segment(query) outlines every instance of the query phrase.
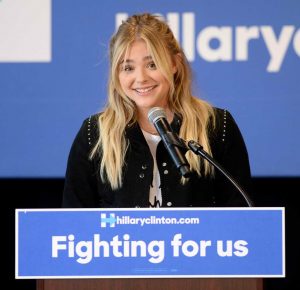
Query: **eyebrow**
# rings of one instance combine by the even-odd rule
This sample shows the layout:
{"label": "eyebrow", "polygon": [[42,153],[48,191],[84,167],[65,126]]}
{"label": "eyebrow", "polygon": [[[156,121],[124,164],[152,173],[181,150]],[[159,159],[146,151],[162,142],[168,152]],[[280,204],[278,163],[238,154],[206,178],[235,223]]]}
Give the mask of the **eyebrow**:
{"label": "eyebrow", "polygon": [[[124,58],[121,62],[121,64],[125,62],[126,63],[134,63],[134,60],[128,59],[127,58],[124,62]],[[152,56],[148,55],[150,56],[146,56],[143,58],[143,62],[144,61],[152,60]]]}

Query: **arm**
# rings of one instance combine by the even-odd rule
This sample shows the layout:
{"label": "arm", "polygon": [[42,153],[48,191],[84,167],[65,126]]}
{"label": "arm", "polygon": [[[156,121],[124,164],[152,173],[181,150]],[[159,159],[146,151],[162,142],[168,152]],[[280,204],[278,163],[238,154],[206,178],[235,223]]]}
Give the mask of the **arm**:
{"label": "arm", "polygon": [[89,158],[91,147],[88,133],[91,125],[90,123],[91,119],[86,119],[83,123],[73,142],[69,155],[67,165],[63,195],[62,206],[67,208],[92,207],[97,207],[99,203],[97,193],[97,171],[93,163]]}
{"label": "arm", "polygon": [[[245,192],[249,194],[251,189],[251,175],[248,154],[244,140],[240,131],[232,115],[227,111],[218,112],[216,142],[218,143],[216,157],[217,161],[228,171],[244,190]],[[221,173],[216,171],[216,186],[215,190],[216,194],[216,204],[220,206],[245,206],[247,205],[241,194]]]}

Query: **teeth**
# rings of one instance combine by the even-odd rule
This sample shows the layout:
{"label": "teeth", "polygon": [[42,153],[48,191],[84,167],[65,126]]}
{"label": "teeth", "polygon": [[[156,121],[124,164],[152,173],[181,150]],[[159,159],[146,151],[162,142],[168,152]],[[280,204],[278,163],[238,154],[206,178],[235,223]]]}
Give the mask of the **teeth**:
{"label": "teeth", "polygon": [[148,92],[154,88],[154,86],[151,87],[147,88],[134,89],[136,90],[136,91],[140,93],[144,93]]}

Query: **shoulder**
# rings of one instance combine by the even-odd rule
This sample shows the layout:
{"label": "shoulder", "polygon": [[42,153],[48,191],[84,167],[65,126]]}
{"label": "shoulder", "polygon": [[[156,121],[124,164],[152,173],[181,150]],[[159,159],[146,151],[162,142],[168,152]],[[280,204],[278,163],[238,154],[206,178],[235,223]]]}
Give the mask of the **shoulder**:
{"label": "shoulder", "polygon": [[212,139],[211,140],[212,143],[217,146],[222,146],[218,148],[225,148],[232,147],[234,144],[240,148],[244,147],[245,145],[243,137],[239,127],[235,119],[231,113],[226,109],[214,108],[215,114],[215,127],[210,126],[210,130],[209,134]]}
{"label": "shoulder", "polygon": [[99,114],[95,114],[88,117],[87,117],[83,120],[81,126],[78,131],[74,141],[75,144],[81,144],[86,146],[84,147],[93,147],[99,136],[98,123]]}
{"label": "shoulder", "polygon": [[214,113],[214,126],[212,123],[209,129],[210,129],[210,133],[215,140],[215,141],[222,142],[222,143],[226,141],[233,126],[236,126],[235,120],[231,114],[227,109],[223,108],[213,107]]}
{"label": "shoulder", "polygon": [[99,117],[101,113],[99,113],[91,115],[83,120],[83,122],[82,126],[85,127],[89,128],[90,129],[94,128],[98,128],[98,123]]}
{"label": "shoulder", "polygon": [[238,125],[231,112],[226,109],[214,108],[215,116],[215,126],[209,125],[209,133],[211,145],[215,148],[217,148],[221,151],[229,147],[232,147],[233,144],[238,144],[240,148],[240,146],[244,146],[244,140]]}
{"label": "shoulder", "polygon": [[91,146],[99,136],[99,124],[98,120],[99,120],[100,113],[95,114],[91,115],[84,120],[81,128],[84,132],[82,133],[84,133],[89,145]]}
{"label": "shoulder", "polygon": [[225,108],[213,107],[213,110],[215,115],[216,121],[223,124],[226,123],[226,122],[228,118],[231,122],[233,119],[233,117],[229,110]]}

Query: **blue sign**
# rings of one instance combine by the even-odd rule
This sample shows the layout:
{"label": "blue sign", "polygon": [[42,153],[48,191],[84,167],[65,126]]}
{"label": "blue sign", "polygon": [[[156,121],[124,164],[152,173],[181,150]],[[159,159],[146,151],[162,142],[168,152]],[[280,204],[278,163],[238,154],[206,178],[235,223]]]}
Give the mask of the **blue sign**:
{"label": "blue sign", "polygon": [[47,210],[16,210],[16,278],[31,278],[120,277],[284,277],[285,273],[284,244],[284,210],[280,208],[244,208],[196,209],[174,209],[170,210],[154,209],[127,210],[123,209]]}

